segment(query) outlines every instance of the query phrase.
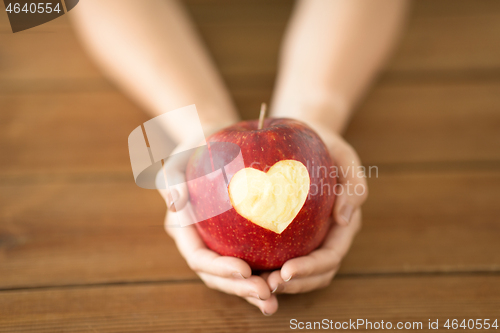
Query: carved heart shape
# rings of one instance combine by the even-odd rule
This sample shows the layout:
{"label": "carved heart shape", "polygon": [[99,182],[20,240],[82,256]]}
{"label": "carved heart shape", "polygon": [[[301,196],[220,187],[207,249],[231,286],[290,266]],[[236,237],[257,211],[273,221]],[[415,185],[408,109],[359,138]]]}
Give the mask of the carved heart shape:
{"label": "carved heart shape", "polygon": [[228,189],[230,200],[237,213],[254,223],[273,232],[280,234],[286,229],[297,215],[304,204],[309,193],[310,181],[308,170],[301,162],[293,160],[282,160],[273,165],[266,173],[253,168],[245,168],[240,170],[232,177]]}

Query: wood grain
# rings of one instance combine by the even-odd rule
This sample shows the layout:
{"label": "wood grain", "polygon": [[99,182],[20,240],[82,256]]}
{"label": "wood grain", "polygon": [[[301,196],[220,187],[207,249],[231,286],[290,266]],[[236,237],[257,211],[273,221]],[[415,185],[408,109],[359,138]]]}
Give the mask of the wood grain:
{"label": "wood grain", "polygon": [[383,320],[396,326],[398,322],[422,322],[425,330],[429,320],[439,320],[440,331],[449,331],[443,328],[446,319],[498,318],[498,308],[500,304],[500,286],[497,275],[483,276],[453,276],[366,277],[337,279],[326,289],[302,295],[280,296],[280,310],[272,317],[265,317],[256,308],[239,298],[210,290],[200,283],[168,284],[155,284],[37,290],[4,292],[0,300],[0,331],[47,332],[232,332],[289,332],[291,318],[301,321],[320,321],[326,318],[335,322],[363,319],[373,322]]}
{"label": "wood grain", "polygon": [[[131,180],[107,181],[100,178],[87,178],[23,184],[16,182],[0,186],[0,288],[70,285],[133,281],[180,280],[197,278],[177,252],[175,245],[162,229],[165,206],[156,191],[138,189]],[[369,180],[371,195],[364,209],[364,226],[342,266],[340,274],[375,274],[403,272],[451,272],[500,271],[499,214],[500,172],[419,172],[387,173],[382,169]]]}
{"label": "wood grain", "polygon": [[[412,84],[400,86],[380,85],[373,90],[352,121],[346,135],[348,141],[355,147],[364,163],[368,165],[420,162],[434,163],[475,161],[479,163],[492,160],[500,161],[500,115],[497,111],[500,107],[500,84],[494,83],[475,84],[469,83],[449,84]],[[0,162],[0,176],[19,177],[23,174],[50,175],[72,174],[89,172],[102,173],[118,172],[125,173],[131,171],[126,140],[130,132],[148,118],[139,108],[120,94],[112,91],[103,92],[10,94],[0,97],[0,148],[2,155]],[[256,117],[258,110],[257,102],[264,93],[241,90],[237,100],[247,106],[247,118]]]}
{"label": "wood grain", "polygon": [[346,139],[355,147],[364,163],[371,165],[384,163],[447,162],[500,160],[500,112],[500,83],[480,82],[469,82],[395,85],[378,85],[370,93],[365,102],[354,116],[346,133]]}
{"label": "wood grain", "polygon": [[[66,15],[37,27],[21,32],[13,34],[8,26],[0,25],[0,54],[1,58],[0,67],[0,80],[2,91],[18,89],[22,90],[21,83],[32,84],[31,80],[38,83],[38,89],[42,89],[47,82],[59,82],[58,88],[64,89],[64,84],[70,80],[93,80],[98,84],[102,84],[102,75],[92,61],[86,54],[68,23]],[[6,19],[6,15],[0,15],[1,19]],[[18,86],[8,87],[13,84]]]}
{"label": "wood grain", "polygon": [[500,271],[500,227],[498,220],[500,209],[497,204],[500,197],[500,172],[496,171],[454,171],[449,169],[439,172],[403,172],[399,174],[387,174],[381,167],[379,177],[369,180],[370,196],[363,209],[364,217],[364,225],[344,263],[341,271],[347,273],[418,272],[489,271]]}
{"label": "wood grain", "polygon": [[[369,178],[370,197],[364,207],[364,224],[332,285],[324,290],[294,296],[280,295],[280,311],[270,319],[241,299],[206,288],[186,264],[162,226],[166,206],[157,192],[139,189],[132,180],[126,140],[129,133],[149,117],[106,80],[78,42],[67,15],[38,27],[12,35],[5,14],[0,19],[0,332],[155,332],[290,332],[290,318],[306,321],[365,319],[373,321],[422,321],[425,329],[429,319],[439,319],[441,332],[446,319],[498,318],[500,303],[500,224],[500,149],[500,2],[496,0],[415,0],[408,25],[388,66],[356,113],[345,135],[359,153],[365,165],[378,167],[378,177]],[[257,117],[260,103],[271,98],[280,44],[294,2],[286,0],[187,0],[186,5],[245,119]]]}
{"label": "wood grain", "polygon": [[[415,3],[407,28],[387,70],[391,74],[404,79],[413,76],[453,76],[462,71],[467,75],[490,75],[499,76],[500,64],[500,11],[495,1],[476,1],[472,6],[469,1],[443,1],[436,5],[431,1],[419,1]],[[240,1],[236,4],[226,1],[188,1],[187,6],[198,28],[229,86],[232,91],[232,77],[244,74],[246,80],[252,81],[254,77],[273,78],[276,72],[280,41],[292,9],[292,1]],[[98,89],[110,89],[110,85],[104,80],[90,59],[86,56],[73,33],[67,15],[38,27],[16,34],[10,32],[6,15],[0,17],[0,54],[2,61],[0,67],[0,89],[13,91],[43,89],[47,83],[56,90],[82,86]],[[272,87],[266,86],[269,95]],[[84,81],[78,84],[75,79]]]}
{"label": "wood grain", "polygon": [[131,171],[128,151],[127,138],[131,131],[150,118],[120,93],[106,92],[52,93],[8,94],[0,97],[0,149],[2,153],[0,160],[0,174],[11,176],[31,174],[59,175],[87,172],[103,173]]}
{"label": "wood grain", "polygon": [[179,254],[173,242],[164,231],[163,222],[166,210],[165,204],[156,191],[139,189],[128,176],[127,181],[115,182],[99,178],[85,178],[78,181],[65,179],[59,182],[52,181],[48,184],[15,184],[0,187],[0,216],[2,220],[0,227],[0,286],[4,288],[18,286],[63,285],[128,281],[159,280],[166,279],[175,280],[195,277]]}

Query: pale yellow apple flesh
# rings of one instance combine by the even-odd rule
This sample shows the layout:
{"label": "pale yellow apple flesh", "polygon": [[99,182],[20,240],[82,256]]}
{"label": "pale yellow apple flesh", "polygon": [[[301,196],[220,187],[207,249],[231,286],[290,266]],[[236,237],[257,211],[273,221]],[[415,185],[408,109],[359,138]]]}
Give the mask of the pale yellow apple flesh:
{"label": "pale yellow apple flesh", "polygon": [[239,214],[254,223],[273,232],[280,234],[284,231],[297,215],[304,204],[309,193],[310,181],[308,170],[303,163],[293,160],[282,160],[272,166],[267,173],[251,168],[245,168],[238,171],[232,178],[228,187],[229,197],[234,208]]}

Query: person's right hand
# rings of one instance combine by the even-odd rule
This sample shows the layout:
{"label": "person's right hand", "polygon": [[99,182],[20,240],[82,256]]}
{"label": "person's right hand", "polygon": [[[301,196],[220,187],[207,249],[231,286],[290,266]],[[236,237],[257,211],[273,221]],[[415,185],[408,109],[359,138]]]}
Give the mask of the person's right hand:
{"label": "person's right hand", "polygon": [[[276,312],[278,308],[277,296],[272,294],[266,281],[269,273],[265,273],[261,276],[252,275],[252,271],[249,265],[241,259],[227,256],[221,256],[207,248],[195,227],[193,213],[186,184],[184,181],[182,185],[177,185],[174,189],[158,190],[167,203],[168,212],[165,221],[165,230],[174,240],[181,254],[185,259],[190,268],[195,272],[208,287],[217,290],[242,297],[250,303],[258,307],[264,315],[270,315]],[[175,172],[177,179],[185,179],[185,169],[188,159],[176,161],[175,165],[170,164],[169,173]],[[185,227],[181,227],[178,222],[182,220]]]}

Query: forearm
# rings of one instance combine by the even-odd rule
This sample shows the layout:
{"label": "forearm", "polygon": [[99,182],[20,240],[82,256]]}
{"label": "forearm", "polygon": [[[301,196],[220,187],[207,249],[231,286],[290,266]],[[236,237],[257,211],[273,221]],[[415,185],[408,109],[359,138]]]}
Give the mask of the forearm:
{"label": "forearm", "polygon": [[298,4],[290,24],[283,47],[276,89],[272,105],[272,115],[278,117],[291,117],[332,129],[338,133],[343,130],[354,107],[383,64],[397,37],[404,19],[407,5],[407,0],[379,0],[375,1],[357,0],[302,0]]}
{"label": "forearm", "polygon": [[[196,104],[202,125],[206,129],[235,122],[238,118],[230,97],[210,58],[205,50],[181,5],[175,1],[159,0],[138,1],[134,0],[85,0],[72,13],[74,24],[79,34],[91,53],[108,76],[126,91],[142,106],[155,117],[173,109],[192,104]],[[172,136],[178,143],[190,136],[190,124],[182,122],[168,125],[166,129]]]}

